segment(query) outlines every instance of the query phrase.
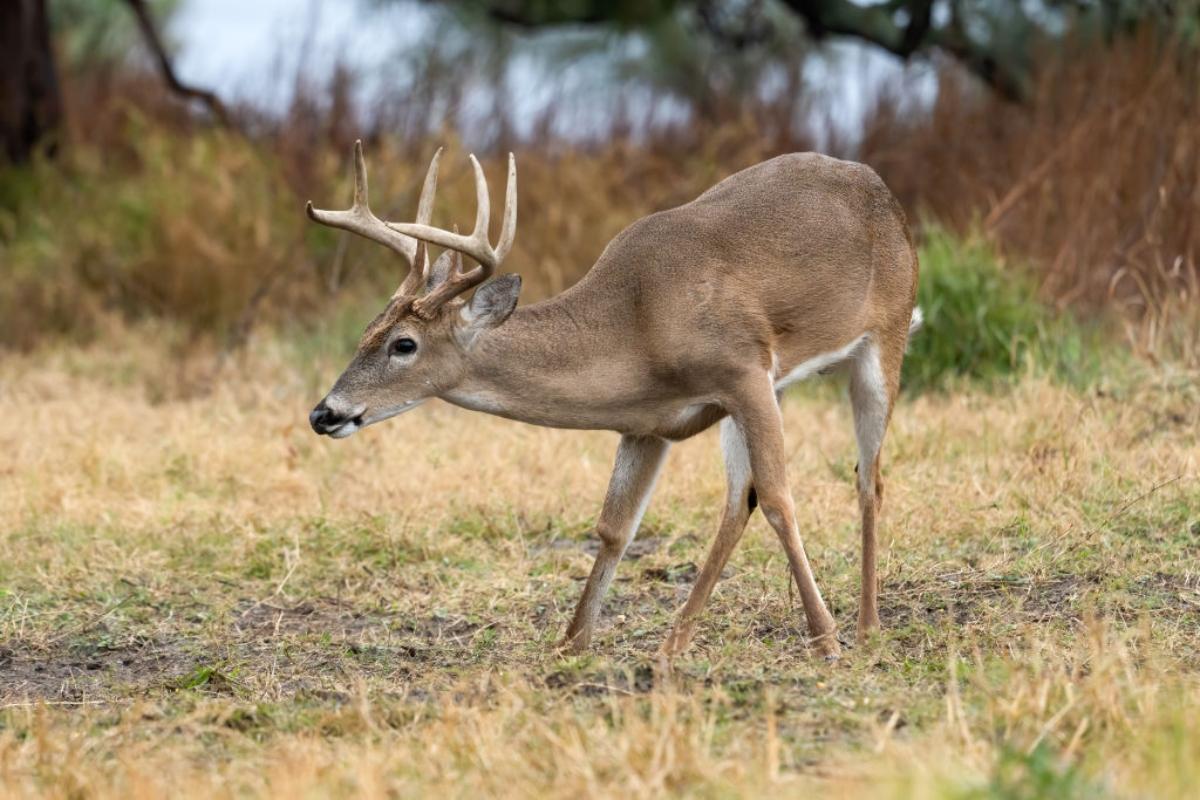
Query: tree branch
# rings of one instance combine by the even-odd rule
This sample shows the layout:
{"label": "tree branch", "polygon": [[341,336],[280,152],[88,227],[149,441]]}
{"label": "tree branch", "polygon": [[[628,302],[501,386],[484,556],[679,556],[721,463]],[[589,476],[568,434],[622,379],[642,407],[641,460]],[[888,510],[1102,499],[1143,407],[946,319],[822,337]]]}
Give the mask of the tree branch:
{"label": "tree branch", "polygon": [[699,0],[695,5],[700,24],[707,33],[719,42],[739,51],[763,44],[769,40],[773,32],[772,25],[762,16],[760,4],[756,3],[743,14],[739,24],[734,24],[722,14],[719,0]]}
{"label": "tree branch", "polygon": [[574,2],[526,2],[522,0],[485,0],[464,5],[482,6],[486,14],[494,20],[519,27],[532,28],[547,25],[616,23],[626,25],[637,25],[659,20],[673,9],[678,0],[619,0],[612,2],[605,0],[578,0]]}
{"label": "tree branch", "polygon": [[[950,22],[937,27],[933,19],[934,0],[893,0],[864,4],[851,0],[780,0],[781,4],[803,20],[814,40],[834,36],[852,37],[876,46],[906,60],[922,51],[937,49],[947,53],[1007,100],[1023,101],[1026,90],[1022,59],[971,37],[960,23],[956,2],[951,3],[952,12]],[[765,34],[752,26],[736,31],[720,18],[718,3],[707,0],[618,0],[609,3],[602,0],[458,0],[458,4],[479,9],[498,22],[527,28],[566,24],[593,25],[611,23],[628,26],[653,22],[683,6],[695,7],[707,33],[736,47],[749,46]],[[896,21],[901,11],[908,17],[903,25]]]}
{"label": "tree branch", "polygon": [[[802,18],[808,26],[810,34],[817,39],[830,35],[854,37],[875,45],[906,60],[922,49],[931,47],[944,50],[1006,99],[1019,102],[1024,97],[1024,84],[1020,75],[1012,69],[1008,61],[985,45],[971,39],[962,27],[952,23],[941,28],[932,26],[932,0],[911,0],[871,5],[860,5],[850,0],[782,0],[785,4]],[[908,23],[902,29],[893,18],[899,9],[908,12]]]}
{"label": "tree branch", "polygon": [[903,35],[900,50],[909,56],[921,46],[930,30],[932,17],[933,0],[918,0],[908,8],[910,18]]}
{"label": "tree branch", "polygon": [[204,104],[216,120],[224,127],[233,127],[232,121],[225,105],[216,94],[210,91],[191,86],[180,81],[155,26],[151,13],[143,0],[125,0],[135,16],[144,40],[154,57],[164,81],[173,92],[188,99],[198,100]]}

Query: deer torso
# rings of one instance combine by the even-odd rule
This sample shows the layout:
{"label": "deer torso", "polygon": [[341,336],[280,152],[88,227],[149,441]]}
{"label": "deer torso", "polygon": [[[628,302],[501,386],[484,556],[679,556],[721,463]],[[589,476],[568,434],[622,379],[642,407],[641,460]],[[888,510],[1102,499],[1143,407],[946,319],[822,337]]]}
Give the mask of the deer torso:
{"label": "deer torso", "polygon": [[821,358],[844,350],[865,335],[906,335],[915,291],[916,263],[902,211],[888,189],[869,167],[816,154],[791,154],[772,159],[727,178],[690,203],[643,218],[616,236],[581,282],[552,299],[517,309],[505,324],[485,334],[474,351],[465,381],[443,398],[453,403],[541,425],[571,428],[596,428],[681,439],[721,419],[726,393],[751,370],[765,368],[779,381]]}

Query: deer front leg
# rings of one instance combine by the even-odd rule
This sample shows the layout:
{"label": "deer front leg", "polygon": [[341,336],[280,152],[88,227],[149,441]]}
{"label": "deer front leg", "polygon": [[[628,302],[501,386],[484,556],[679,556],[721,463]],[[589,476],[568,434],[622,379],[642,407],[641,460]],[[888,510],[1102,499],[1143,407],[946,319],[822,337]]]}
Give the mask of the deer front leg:
{"label": "deer front leg", "polygon": [[600,610],[601,601],[613,578],[618,564],[636,532],[646,508],[669,447],[668,441],[655,437],[626,436],[622,437],[617,453],[616,462],[597,527],[597,534],[601,543],[594,565],[561,646],[575,653],[587,650]]}
{"label": "deer front leg", "polygon": [[763,373],[760,379],[747,382],[731,411],[735,421],[745,434],[757,498],[764,515],[777,534],[783,546],[802,601],[810,636],[819,653],[829,659],[836,658],[840,652],[834,620],[824,603],[805,552],[796,522],[794,505],[788,483],[781,413],[770,376]]}
{"label": "deer front leg", "polygon": [[691,641],[697,620],[730,556],[743,535],[747,522],[755,507],[756,499],[752,485],[749,455],[744,435],[733,419],[726,417],[721,423],[721,442],[727,477],[727,499],[718,533],[688,598],[660,652],[664,664],[669,665],[672,659],[686,650]]}

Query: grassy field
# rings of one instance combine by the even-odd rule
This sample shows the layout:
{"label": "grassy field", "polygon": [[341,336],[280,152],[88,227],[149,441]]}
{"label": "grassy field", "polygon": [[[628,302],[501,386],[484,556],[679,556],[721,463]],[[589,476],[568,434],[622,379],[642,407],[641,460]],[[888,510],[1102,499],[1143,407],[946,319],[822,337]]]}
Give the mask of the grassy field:
{"label": "grassy field", "polygon": [[791,477],[806,545],[849,648],[830,666],[808,651],[782,552],[761,517],[754,518],[671,685],[655,686],[650,665],[714,532],[724,488],[715,431],[676,447],[639,537],[621,568],[590,656],[553,655],[596,548],[588,533],[603,496],[616,436],[535,429],[434,404],[342,443],[314,437],[304,415],[341,366],[336,357],[268,336],[217,369],[201,358],[178,359],[168,333],[147,326],[87,345],[4,357],[0,374],[0,780],[5,795],[100,796],[364,795],[655,796],[667,790],[701,796],[763,795],[998,797],[1189,796],[1200,779],[1200,481],[1200,395],[1194,375],[1125,364],[1080,390],[1031,374],[1009,386],[906,397],[897,411],[884,454],[887,491],[881,536],[883,634],[865,646],[853,646],[858,553],[850,412],[836,381],[785,398]]}

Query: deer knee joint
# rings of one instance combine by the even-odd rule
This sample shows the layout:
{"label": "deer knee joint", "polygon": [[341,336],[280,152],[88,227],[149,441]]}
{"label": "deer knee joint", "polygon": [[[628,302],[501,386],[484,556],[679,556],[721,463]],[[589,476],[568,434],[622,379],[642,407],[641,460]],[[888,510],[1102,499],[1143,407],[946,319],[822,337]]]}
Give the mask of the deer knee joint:
{"label": "deer knee joint", "polygon": [[881,505],[883,496],[883,483],[877,463],[872,467],[858,469],[857,486],[861,505],[872,501],[877,509]]}
{"label": "deer knee joint", "polygon": [[764,515],[771,526],[777,530],[789,527],[794,514],[794,507],[787,496],[782,496],[759,494],[757,499]]}
{"label": "deer knee joint", "polygon": [[606,550],[614,552],[620,550],[624,547],[626,538],[625,531],[604,522],[600,522],[597,526],[596,533],[600,541],[602,547]]}

